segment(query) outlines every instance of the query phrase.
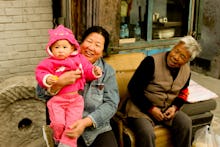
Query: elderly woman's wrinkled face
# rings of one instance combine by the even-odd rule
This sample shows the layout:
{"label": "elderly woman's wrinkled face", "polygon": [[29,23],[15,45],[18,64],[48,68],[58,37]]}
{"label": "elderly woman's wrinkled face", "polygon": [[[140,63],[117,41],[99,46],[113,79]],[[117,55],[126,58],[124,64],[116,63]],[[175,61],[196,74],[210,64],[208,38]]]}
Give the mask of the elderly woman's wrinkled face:
{"label": "elderly woman's wrinkled face", "polygon": [[97,33],[94,32],[94,33],[89,34],[81,44],[80,47],[81,45],[81,53],[92,63],[93,63],[101,57],[102,57],[104,48],[105,39],[101,34]]}
{"label": "elderly woman's wrinkled face", "polygon": [[178,68],[182,66],[183,65],[188,62],[191,56],[189,51],[185,48],[184,43],[181,42],[179,43],[175,46],[173,48],[169,53],[167,57],[167,65],[172,68]]}

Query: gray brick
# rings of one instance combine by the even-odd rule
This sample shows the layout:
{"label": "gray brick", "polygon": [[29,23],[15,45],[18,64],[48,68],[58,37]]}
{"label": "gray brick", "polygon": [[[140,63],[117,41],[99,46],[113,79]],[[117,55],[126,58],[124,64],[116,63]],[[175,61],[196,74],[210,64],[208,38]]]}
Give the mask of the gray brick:
{"label": "gray brick", "polygon": [[5,16],[1,16],[0,23],[11,23],[13,19],[13,17]]}
{"label": "gray brick", "polygon": [[29,49],[27,44],[23,44],[19,45],[13,46],[13,50],[17,52],[18,52],[21,51],[19,52],[24,51],[28,51]]}
{"label": "gray brick", "polygon": [[11,31],[12,30],[5,32],[4,33],[5,36],[3,37],[6,39],[18,38],[23,37],[27,37],[28,36],[26,31],[22,30],[17,30]]}
{"label": "gray brick", "polygon": [[24,1],[23,0],[21,1],[16,0],[12,1],[10,6],[8,7],[12,8],[12,7],[16,8],[20,8],[24,7]]}
{"label": "gray brick", "polygon": [[9,74],[8,68],[2,68],[1,65],[0,63],[1,71],[0,69],[1,75],[5,75]]}
{"label": "gray brick", "polygon": [[11,16],[12,18],[13,23],[21,23],[25,20],[23,18],[25,17],[20,15],[18,16]]}
{"label": "gray brick", "polygon": [[[1,15],[4,16],[5,15],[5,11],[3,7],[2,9],[0,6],[0,17]],[[1,4],[0,3],[0,5],[1,5]]]}
{"label": "gray brick", "polygon": [[35,22],[31,22],[31,26],[33,30],[34,29],[39,28],[37,29],[41,28],[39,29],[43,28],[47,28],[47,30],[49,25],[51,29],[52,27],[52,19],[51,21],[47,21]]}
{"label": "gray brick", "polygon": [[52,0],[38,0],[42,7],[43,6],[51,6],[52,8]]}
{"label": "gray brick", "polygon": [[25,23],[10,23],[4,26],[5,30],[5,31],[18,30],[26,30],[27,28],[27,24]]}
{"label": "gray brick", "polygon": [[8,15],[21,15],[22,13],[22,9],[20,8],[5,8],[5,14]]}
{"label": "gray brick", "polygon": [[26,15],[26,17],[25,21],[32,21],[30,22],[35,21],[39,21],[37,22],[41,21],[41,16],[38,14],[34,14],[30,15]]}
{"label": "gray brick", "polygon": [[27,51],[31,51],[42,50],[42,48],[41,44],[36,44],[38,43],[34,44],[28,44],[27,47]]}
{"label": "gray brick", "polygon": [[40,20],[45,21],[51,21],[53,19],[51,14],[40,14]]}
{"label": "gray brick", "polygon": [[38,0],[33,0],[35,1],[31,0],[28,1],[26,0],[25,5],[25,7],[37,7],[42,6],[39,2]]}
{"label": "gray brick", "polygon": [[34,8],[30,7],[27,7],[22,9],[23,15],[27,15],[34,14]]}
{"label": "gray brick", "polygon": [[28,36],[37,36],[41,35],[41,31],[38,29],[30,29],[32,30],[28,30],[26,31]]}
{"label": "gray brick", "polygon": [[52,9],[48,9],[48,7],[38,7],[34,9],[34,12],[38,14],[51,14],[52,13]]}
{"label": "gray brick", "polygon": [[0,3],[0,8],[4,8],[11,7],[13,5],[13,1],[11,1],[1,0]]}

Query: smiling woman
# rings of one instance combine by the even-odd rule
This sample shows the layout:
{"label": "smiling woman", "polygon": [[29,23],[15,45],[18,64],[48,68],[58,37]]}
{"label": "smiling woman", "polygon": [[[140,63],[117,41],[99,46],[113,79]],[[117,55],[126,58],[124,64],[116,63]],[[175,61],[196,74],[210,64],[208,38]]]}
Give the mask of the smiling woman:
{"label": "smiling woman", "polygon": [[95,63],[96,60],[103,56],[103,52],[104,48],[105,39],[102,35],[95,33],[91,33],[82,43],[80,46],[81,46],[81,52],[91,63]]}

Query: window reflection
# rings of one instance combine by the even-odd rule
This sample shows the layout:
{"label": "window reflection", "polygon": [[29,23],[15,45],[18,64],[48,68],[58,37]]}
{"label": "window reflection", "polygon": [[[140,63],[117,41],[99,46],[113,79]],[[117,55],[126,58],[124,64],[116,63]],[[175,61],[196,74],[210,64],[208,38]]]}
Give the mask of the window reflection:
{"label": "window reflection", "polygon": [[[149,32],[153,32],[150,36],[154,39],[165,39],[187,35],[188,30],[189,14],[189,7],[190,1],[184,0],[121,0],[121,13],[120,38],[136,38],[136,41],[142,40],[146,40]],[[151,28],[151,31],[147,31],[147,29]],[[150,19],[147,17],[153,17]]]}

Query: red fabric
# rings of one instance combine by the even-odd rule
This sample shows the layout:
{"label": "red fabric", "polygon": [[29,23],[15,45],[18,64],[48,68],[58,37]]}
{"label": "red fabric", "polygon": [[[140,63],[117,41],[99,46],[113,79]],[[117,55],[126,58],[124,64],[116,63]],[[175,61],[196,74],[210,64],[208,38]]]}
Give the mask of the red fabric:
{"label": "red fabric", "polygon": [[184,88],[186,89],[182,89],[179,94],[178,97],[184,100],[184,101],[188,101],[187,100],[189,94],[189,92],[188,88]]}

